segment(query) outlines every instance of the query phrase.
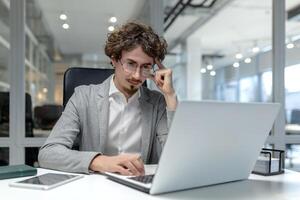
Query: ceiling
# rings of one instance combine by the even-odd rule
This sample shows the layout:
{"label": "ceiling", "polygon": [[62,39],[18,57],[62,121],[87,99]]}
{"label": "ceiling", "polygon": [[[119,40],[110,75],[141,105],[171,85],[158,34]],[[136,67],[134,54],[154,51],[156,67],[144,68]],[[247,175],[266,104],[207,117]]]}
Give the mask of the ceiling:
{"label": "ceiling", "polygon": [[[234,0],[228,1],[227,5],[218,12],[217,12],[197,30],[190,35],[196,40],[194,41],[199,41],[199,46],[201,46],[201,51],[205,54],[210,54],[231,56],[240,51],[245,53],[255,45],[259,45],[262,49],[265,45],[270,45],[272,36],[272,0]],[[169,42],[172,41],[185,31],[180,28],[184,26],[188,28],[193,27],[193,22],[197,21],[194,16],[184,15],[179,18],[168,31],[165,36]],[[286,22],[286,35],[289,36],[300,35],[300,21],[292,21],[290,20]],[[286,11],[300,4],[300,0],[286,0]],[[203,17],[207,16],[207,11],[199,10],[199,17]]]}
{"label": "ceiling", "polygon": [[[200,9],[180,15],[165,34],[166,40],[171,43],[182,34],[187,32],[198,19],[202,17],[207,17],[207,19],[191,36],[198,39],[204,54],[218,54],[230,56],[238,51],[245,51],[256,44],[262,47],[270,43],[272,26],[272,0],[217,0],[217,2],[228,2],[223,8],[215,13],[207,9]],[[79,0],[36,0],[43,13],[46,22],[55,39],[57,47],[65,54],[103,54],[104,43],[108,32],[107,28],[109,24],[108,20],[110,16],[115,15],[118,19],[118,25],[130,19],[135,19],[145,4],[145,0],[87,0],[83,1]],[[296,21],[288,21],[286,24],[287,35],[291,36],[300,34],[300,23]],[[68,17],[67,21],[70,25],[70,30],[65,30],[61,28],[62,22],[59,18],[60,13],[65,13]],[[288,10],[300,4],[300,0],[286,0],[286,9]],[[174,2],[174,0],[166,0],[164,2]]]}
{"label": "ceiling", "polygon": [[[41,9],[44,17],[47,24],[55,39],[55,44],[63,54],[84,54],[103,53],[104,43],[108,33],[109,19],[112,15],[118,18],[117,24],[121,24],[130,19],[135,19],[145,3],[145,0],[83,0],[35,0]],[[65,13],[68,18],[66,22],[70,25],[70,29],[66,30],[62,28],[63,21],[58,18],[61,13]]]}

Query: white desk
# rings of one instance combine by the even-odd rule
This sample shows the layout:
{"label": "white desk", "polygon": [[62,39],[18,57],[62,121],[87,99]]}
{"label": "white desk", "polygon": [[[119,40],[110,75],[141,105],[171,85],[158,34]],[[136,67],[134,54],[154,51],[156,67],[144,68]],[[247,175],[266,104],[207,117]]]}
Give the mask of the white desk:
{"label": "white desk", "polygon": [[[122,185],[109,180],[104,176],[95,174],[96,175],[87,175],[83,178],[48,191],[35,190],[19,188],[9,187],[8,183],[23,179],[25,177],[16,179],[0,180],[0,195],[1,199],[5,199],[19,200],[23,199],[30,200],[42,200],[46,199],[53,200],[90,200],[94,199],[99,200],[136,200],[159,199],[178,199],[187,200],[191,199],[204,200],[219,200],[223,199],[230,200],[248,200],[252,199],[259,200],[300,200],[300,173],[288,170],[287,169],[285,174],[276,176],[266,177],[254,175],[250,176],[249,180],[240,181],[195,189],[152,196],[147,194]],[[39,169],[37,174],[42,174],[48,172],[54,172],[50,170]]]}
{"label": "white desk", "polygon": [[300,125],[298,124],[286,124],[285,129],[286,134],[300,134]]}

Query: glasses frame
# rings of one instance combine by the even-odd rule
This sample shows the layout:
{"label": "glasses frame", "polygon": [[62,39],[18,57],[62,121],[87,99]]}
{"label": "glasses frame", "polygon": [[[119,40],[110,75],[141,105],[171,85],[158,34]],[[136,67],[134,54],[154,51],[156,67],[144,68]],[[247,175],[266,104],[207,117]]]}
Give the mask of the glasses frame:
{"label": "glasses frame", "polygon": [[144,75],[146,74],[144,68],[141,68],[141,66],[143,65],[137,65],[139,64],[134,61],[136,66],[133,68],[135,68],[134,70],[128,69],[131,68],[127,66],[129,65],[125,65],[129,63],[124,62],[121,61],[121,58],[119,61],[125,71],[127,71],[127,72],[132,74],[136,72],[136,71],[139,67],[141,69],[139,69],[142,77],[147,78],[148,78],[155,73],[155,72],[154,68],[155,64],[152,64],[149,75]]}

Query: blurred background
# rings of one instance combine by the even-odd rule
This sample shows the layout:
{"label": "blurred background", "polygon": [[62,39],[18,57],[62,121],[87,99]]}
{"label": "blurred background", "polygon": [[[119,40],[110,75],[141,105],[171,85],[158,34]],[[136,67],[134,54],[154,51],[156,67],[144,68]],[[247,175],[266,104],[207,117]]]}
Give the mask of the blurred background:
{"label": "blurred background", "polygon": [[[173,69],[174,77],[174,86],[180,100],[215,100],[239,102],[271,102],[273,89],[272,72],[272,24],[277,22],[272,19],[273,0],[121,0],[84,0],[24,0],[25,14],[25,54],[24,67],[25,111],[20,111],[25,125],[24,130],[19,132],[10,132],[10,126],[17,122],[17,118],[10,122],[9,105],[19,99],[10,100],[9,95],[15,71],[10,69],[9,57],[13,55],[10,47],[12,38],[11,2],[16,0],[0,0],[0,165],[7,165],[11,163],[24,163],[38,167],[37,159],[38,149],[43,143],[63,110],[62,104],[63,96],[63,76],[65,71],[71,67],[111,68],[109,60],[105,55],[103,50],[107,36],[116,27],[128,21],[138,20],[150,25],[167,40],[169,47],[164,65]],[[286,153],[286,167],[300,171],[300,41],[300,0],[285,0],[285,56],[284,79],[284,109],[285,127],[280,140]],[[269,138],[265,146],[273,148],[278,140]],[[149,81],[149,87],[154,88],[153,84]]]}

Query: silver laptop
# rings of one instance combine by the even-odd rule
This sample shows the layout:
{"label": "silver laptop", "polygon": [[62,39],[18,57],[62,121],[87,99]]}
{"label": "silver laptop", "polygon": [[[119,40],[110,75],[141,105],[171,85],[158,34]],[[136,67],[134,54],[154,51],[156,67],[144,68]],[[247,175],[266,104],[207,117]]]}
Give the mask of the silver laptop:
{"label": "silver laptop", "polygon": [[181,101],[178,105],[169,133],[168,138],[165,145],[158,165],[155,174],[148,174],[138,177],[127,177],[112,173],[106,173],[109,178],[118,182],[151,194],[156,194],[187,189],[216,184],[240,180],[247,179],[253,168],[260,151],[271,129],[280,107],[280,104],[274,103],[232,103],[208,101],[197,102],[185,101]]}

